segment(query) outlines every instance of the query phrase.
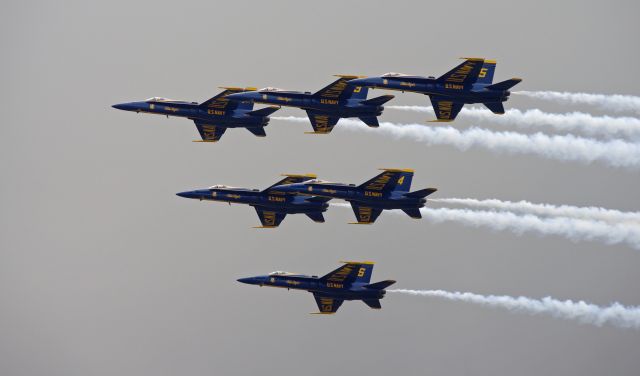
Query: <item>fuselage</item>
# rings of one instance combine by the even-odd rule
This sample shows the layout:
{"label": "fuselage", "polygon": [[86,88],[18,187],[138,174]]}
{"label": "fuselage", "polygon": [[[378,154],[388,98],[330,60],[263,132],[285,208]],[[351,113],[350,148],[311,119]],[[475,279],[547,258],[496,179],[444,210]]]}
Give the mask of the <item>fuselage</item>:
{"label": "fuselage", "polygon": [[344,300],[382,299],[385,294],[385,290],[367,289],[363,287],[366,284],[354,282],[348,286],[342,283],[330,282],[314,276],[299,275],[281,272],[276,272],[268,275],[258,276],[238,279],[238,281],[243,283],[263,286],[302,290]]}
{"label": "fuselage", "polygon": [[475,84],[467,86],[461,84],[445,82],[440,82],[436,79],[432,77],[412,76],[398,74],[396,75],[385,75],[381,76],[356,79],[349,81],[349,84],[374,88],[439,96],[452,98],[455,102],[470,104],[477,103],[483,103],[502,102],[506,101],[511,93],[507,90],[493,90],[487,89],[488,84]]}
{"label": "fuselage", "polygon": [[250,109],[237,109],[231,110],[211,108],[202,108],[197,102],[191,102],[167,100],[159,98],[157,99],[152,99],[145,101],[124,103],[113,105],[113,107],[122,110],[140,113],[146,113],[187,118],[230,128],[243,127],[263,127],[267,125],[269,121],[268,117],[249,115]]}
{"label": "fuselage", "polygon": [[378,116],[382,114],[384,108],[382,106],[362,104],[362,100],[358,99],[337,99],[321,98],[312,94],[307,92],[285,91],[274,89],[264,89],[260,91],[245,92],[228,95],[227,98],[231,100],[244,101],[299,108],[305,110],[335,115],[339,117],[345,117]]}
{"label": "fuselage", "polygon": [[256,190],[237,188],[219,187],[215,186],[210,188],[178,193],[177,195],[181,197],[202,200],[226,202],[227,203],[244,204],[271,209],[273,211],[291,214],[326,211],[328,207],[327,202],[318,202],[308,201],[307,197],[275,192],[267,192]]}
{"label": "fuselage", "polygon": [[275,189],[282,192],[331,198],[340,199],[351,202],[355,202],[365,204],[372,207],[386,209],[420,208],[424,206],[427,200],[424,198],[413,198],[404,196],[405,192],[393,191],[386,193],[386,192],[362,189],[354,185],[331,183],[311,183],[301,183],[277,186]]}

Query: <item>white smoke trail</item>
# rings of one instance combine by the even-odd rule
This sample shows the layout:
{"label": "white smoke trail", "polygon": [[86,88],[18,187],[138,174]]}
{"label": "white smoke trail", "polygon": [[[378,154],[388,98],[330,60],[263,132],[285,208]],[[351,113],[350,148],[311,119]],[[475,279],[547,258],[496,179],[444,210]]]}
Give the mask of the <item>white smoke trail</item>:
{"label": "white smoke trail", "polygon": [[[436,208],[422,208],[421,212],[424,219],[434,223],[455,222],[472,227],[482,227],[497,231],[508,231],[520,235],[527,233],[532,233],[544,236],[554,235],[563,237],[575,242],[582,241],[598,241],[609,245],[620,244],[624,243],[635,249],[640,249],[640,227],[636,225],[628,225],[624,223],[612,224],[601,221],[561,217],[543,218],[530,214],[520,215],[510,212],[502,212],[462,209]],[[330,205],[337,207],[350,207],[350,204],[336,203]],[[389,211],[398,215],[405,215],[402,211],[398,210]]]}
{"label": "white smoke trail", "polygon": [[625,306],[617,302],[605,307],[600,306],[580,301],[576,302],[569,300],[562,301],[547,297],[539,300],[525,297],[500,296],[490,295],[481,295],[468,292],[449,292],[441,290],[418,290],[394,289],[387,292],[406,294],[416,296],[436,297],[454,301],[459,301],[477,304],[497,308],[503,308],[511,312],[518,312],[527,313],[532,315],[545,314],[558,318],[569,320],[576,320],[581,323],[599,326],[606,324],[621,328],[640,329],[640,307]]}
{"label": "white smoke trail", "polygon": [[[640,119],[632,117],[595,116],[590,114],[579,112],[574,112],[562,114],[544,112],[538,109],[532,109],[523,111],[516,109],[507,109],[504,115],[493,114],[489,109],[471,107],[465,108],[460,111],[460,117],[481,121],[490,121],[495,124],[511,126],[512,125],[522,128],[543,127],[547,126],[562,132],[578,132],[590,136],[602,136],[610,138],[621,137],[633,140],[640,140]],[[433,114],[433,107],[421,106],[386,106],[387,109],[429,113]]]}
{"label": "white smoke trail", "polygon": [[[443,144],[454,146],[464,151],[472,147],[481,147],[496,152],[512,154],[532,154],[551,159],[589,163],[596,161],[601,161],[611,166],[618,167],[630,167],[637,168],[640,164],[640,145],[619,140],[603,142],[592,139],[576,137],[571,135],[561,136],[557,135],[553,136],[537,133],[530,135],[512,132],[496,132],[475,127],[462,131],[449,126],[439,126],[435,127],[418,124],[408,124],[404,125],[385,122],[381,123],[379,128],[371,128],[366,126],[358,120],[341,119],[338,128],[379,134],[399,138],[407,138],[430,145]],[[292,117],[274,117],[272,119],[299,122],[308,122],[308,118]]]}
{"label": "white smoke trail", "polygon": [[524,200],[516,202],[493,199],[488,199],[482,200],[467,198],[439,198],[437,199],[429,199],[429,201],[451,204],[470,206],[476,208],[480,208],[500,210],[543,216],[556,216],[592,220],[599,220],[609,222],[629,222],[628,224],[633,224],[640,225],[640,212],[627,212],[599,207],[582,207],[567,205],[535,204]]}
{"label": "white smoke trail", "polygon": [[580,93],[562,92],[548,91],[516,91],[511,94],[526,96],[532,98],[550,101],[565,102],[575,104],[583,104],[595,106],[605,110],[610,110],[618,112],[633,112],[640,115],[640,97],[628,95],[611,95]]}

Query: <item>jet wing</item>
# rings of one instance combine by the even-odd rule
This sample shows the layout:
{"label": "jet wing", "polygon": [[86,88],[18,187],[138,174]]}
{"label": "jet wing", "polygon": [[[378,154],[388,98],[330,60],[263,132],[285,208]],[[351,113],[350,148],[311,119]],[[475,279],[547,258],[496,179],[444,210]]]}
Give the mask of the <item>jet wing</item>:
{"label": "jet wing", "polygon": [[213,124],[209,124],[195,120],[195,124],[199,132],[203,142],[217,142],[223,135],[227,128],[219,126]]}
{"label": "jet wing", "polygon": [[307,113],[313,127],[314,131],[313,133],[320,134],[326,134],[330,133],[335,125],[336,125],[340,118],[336,116],[333,116],[326,114],[308,110]]}
{"label": "jet wing", "polygon": [[255,90],[255,88],[244,88],[226,87],[225,90],[215,96],[200,104],[200,107],[204,109],[213,109],[221,111],[231,111],[237,109],[249,109],[253,108],[253,104],[248,102],[244,102],[232,101],[226,98],[227,95],[246,91]]}
{"label": "jet wing", "polygon": [[432,95],[430,97],[435,114],[439,122],[444,122],[453,121],[456,117],[464,105],[464,103],[456,102],[452,101],[450,98]]}
{"label": "jet wing", "polygon": [[282,213],[263,209],[259,207],[254,207],[260,219],[263,228],[271,228],[278,227],[282,221],[286,217],[286,213]]}
{"label": "jet wing", "polygon": [[351,205],[358,222],[352,224],[370,224],[374,223],[377,218],[381,213],[382,209],[365,206],[362,206],[352,202]]}
{"label": "jet wing", "polygon": [[362,99],[366,99],[367,93],[366,88],[358,88],[356,93],[353,92],[357,89],[348,85],[348,81],[354,79],[358,78],[358,76],[340,75],[338,79],[325,87],[314,94],[315,97],[319,97],[325,99],[331,99],[336,100],[343,99],[347,99],[346,96],[351,97],[355,94],[358,98]]}
{"label": "jet wing", "polygon": [[319,314],[332,314],[336,312],[344,301],[340,299],[336,299],[332,297],[320,295],[321,294],[314,293],[314,297],[318,306]]}

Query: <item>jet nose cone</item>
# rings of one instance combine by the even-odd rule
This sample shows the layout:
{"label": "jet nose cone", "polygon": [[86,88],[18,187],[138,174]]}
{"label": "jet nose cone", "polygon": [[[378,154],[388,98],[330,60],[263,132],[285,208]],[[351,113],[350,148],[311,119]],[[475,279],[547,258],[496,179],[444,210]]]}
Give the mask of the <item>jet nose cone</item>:
{"label": "jet nose cone", "polygon": [[250,277],[246,278],[241,278],[236,281],[247,284],[259,284],[258,279],[254,277]]}
{"label": "jet nose cone", "polygon": [[137,111],[138,109],[138,105],[137,107],[136,103],[118,103],[120,104],[116,104],[112,105],[113,108],[126,111]]}
{"label": "jet nose cone", "polygon": [[197,193],[197,191],[184,191],[186,192],[182,192],[176,193],[177,196],[185,198],[199,198],[199,196]]}

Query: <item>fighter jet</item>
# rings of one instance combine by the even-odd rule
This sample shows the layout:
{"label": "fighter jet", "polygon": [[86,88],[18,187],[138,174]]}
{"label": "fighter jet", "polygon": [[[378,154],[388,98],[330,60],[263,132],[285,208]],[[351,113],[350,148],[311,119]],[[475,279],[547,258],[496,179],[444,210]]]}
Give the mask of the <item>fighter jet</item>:
{"label": "fighter jet", "polygon": [[293,184],[276,186],[275,190],[287,193],[296,193],[302,195],[310,195],[315,197],[336,198],[348,201],[351,205],[358,222],[352,224],[373,224],[384,209],[401,209],[412,218],[421,219],[420,208],[424,207],[427,196],[438,190],[434,188],[428,188],[412,192],[409,192],[414,171],[407,169],[381,169],[383,172],[373,178],[358,186],[351,184],[331,183],[315,179]]}
{"label": "fighter jet", "polygon": [[273,228],[278,227],[287,214],[304,214],[314,221],[321,223],[325,221],[322,213],[327,210],[329,198],[319,197],[302,197],[275,191],[274,187],[279,185],[296,183],[315,178],[316,175],[308,174],[304,175],[286,174],[284,179],[261,191],[257,189],[234,188],[223,185],[215,185],[210,188],[176,193],[181,197],[201,200],[218,201],[232,203],[247,204],[255,208],[262,225],[254,228]]}
{"label": "fighter jet", "polygon": [[521,82],[521,78],[514,78],[494,84],[492,83],[496,65],[496,60],[486,60],[482,58],[462,58],[466,60],[450,71],[438,78],[407,75],[399,73],[388,73],[378,77],[360,78],[349,81],[349,85],[357,87],[365,87],[412,92],[428,95],[430,97],[435,114],[439,122],[453,121],[465,104],[482,103],[496,114],[504,114],[503,102],[507,101],[510,94],[509,89]]}
{"label": "fighter jet", "polygon": [[368,89],[364,87],[347,85],[347,81],[357,78],[360,76],[338,75],[339,79],[314,94],[307,92],[286,91],[270,87],[255,91],[248,91],[229,95],[227,99],[244,102],[256,102],[281,106],[297,107],[306,111],[311,122],[314,132],[307,133],[326,134],[330,133],[340,118],[346,118],[357,117],[370,127],[379,127],[377,116],[383,113],[383,104],[392,99],[394,95],[386,95],[366,100]]}
{"label": "fighter jet", "polygon": [[269,122],[268,116],[280,108],[278,107],[268,107],[253,111],[253,103],[246,103],[232,102],[227,99],[228,94],[241,92],[249,90],[255,90],[255,88],[244,88],[224,87],[225,90],[212,98],[202,103],[171,100],[166,98],[154,97],[141,102],[134,102],[117,104],[112,106],[117,109],[128,111],[149,113],[170,116],[185,117],[194,121],[202,139],[193,142],[215,142],[219,140],[228,128],[245,128],[256,136],[262,137],[266,136],[264,128]]}
{"label": "fighter jet", "polygon": [[386,288],[395,283],[393,279],[370,284],[374,264],[370,262],[343,261],[344,265],[322,277],[310,276],[278,271],[268,275],[237,279],[240,283],[300,290],[305,290],[313,294],[319,309],[318,314],[334,314],[345,300],[362,300],[365,304],[374,309],[381,309],[380,299],[384,297]]}

